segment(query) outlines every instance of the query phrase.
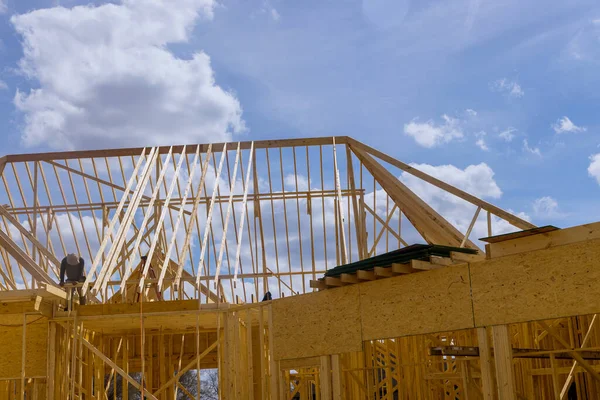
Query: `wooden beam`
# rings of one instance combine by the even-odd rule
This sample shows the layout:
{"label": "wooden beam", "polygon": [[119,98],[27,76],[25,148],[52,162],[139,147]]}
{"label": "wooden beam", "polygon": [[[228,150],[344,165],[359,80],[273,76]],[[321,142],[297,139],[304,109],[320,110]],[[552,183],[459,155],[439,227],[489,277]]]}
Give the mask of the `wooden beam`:
{"label": "wooden beam", "polygon": [[[575,360],[572,367],[562,388],[560,391],[559,398],[562,400],[567,394],[570,385],[572,381],[574,376],[574,372],[577,366],[577,360]],[[589,340],[591,336],[590,334],[595,325],[597,318],[597,314],[594,314],[592,320],[581,344],[581,348],[586,347]]]}
{"label": "wooden beam", "polygon": [[[122,149],[84,150],[74,151],[38,153],[8,155],[3,158],[8,162],[14,163],[16,162],[58,160],[86,158],[133,156],[140,154],[144,149],[142,148],[124,148]],[[295,147],[327,145],[331,145],[331,136],[326,137],[304,138],[292,139],[270,140],[253,141],[255,149],[272,148]],[[175,154],[181,153],[184,148],[183,144],[174,146],[164,146],[158,147],[159,154],[164,154],[168,153],[169,148],[172,147]],[[216,143],[212,145],[215,152],[220,152],[228,143]],[[338,144],[346,144],[348,136],[335,136],[336,140]],[[252,141],[240,142],[242,151],[250,148]],[[200,144],[201,152],[206,152],[209,144]],[[194,153],[190,145],[185,151],[189,153]]]}
{"label": "wooden beam", "polygon": [[454,195],[480,207],[505,220],[520,229],[528,229],[535,228],[536,226],[520,218],[474,196],[464,191],[446,183],[423,172],[391,157],[375,149],[357,141],[351,138],[347,138],[348,142],[351,146],[362,149],[384,161],[402,170],[427,182]]}
{"label": "wooden beam", "polygon": [[434,264],[430,262],[421,260],[411,260],[410,262],[410,266],[412,269],[419,270],[430,270],[440,268],[444,266],[438,264]]}
{"label": "wooden beam", "polygon": [[153,396],[159,397],[157,396],[165,390],[175,382],[177,382],[182,375],[191,368],[196,365],[197,361],[203,358],[218,346],[219,340],[214,342],[201,353],[181,369],[180,369],[176,375],[171,378],[161,386],[158,390],[154,392]]}
{"label": "wooden beam", "polygon": [[350,274],[344,273],[342,274],[341,274],[340,278],[343,283],[348,283],[353,284],[361,282],[355,274]]}
{"label": "wooden beam", "polygon": [[[433,243],[454,246],[460,245],[463,235],[437,212],[422,200],[396,177],[370,156],[370,155],[358,148],[351,146],[352,150],[381,186],[404,213],[418,231],[429,243]],[[475,249],[479,249],[472,241],[467,241],[466,246]]]}
{"label": "wooden beam", "polygon": [[579,353],[574,351],[570,351],[571,347],[560,335],[555,329],[543,321],[537,322],[555,339],[564,346],[566,350],[579,364],[584,369],[597,381],[600,381],[600,375],[594,368],[594,367],[585,360],[583,358]]}
{"label": "wooden beam", "polygon": [[[112,368],[128,382],[138,390],[142,390],[140,384],[128,374],[124,371],[102,352],[90,343],[84,338],[80,336],[81,343],[108,365]],[[145,388],[143,390],[144,395],[153,400],[159,400]]]}
{"label": "wooden beam", "polygon": [[376,276],[387,277],[392,277],[396,275],[393,271],[391,267],[374,267],[374,272]]}
{"label": "wooden beam", "polygon": [[358,279],[363,280],[369,281],[377,279],[374,271],[358,270],[356,273]]}
{"label": "wooden beam", "polygon": [[344,284],[339,278],[331,277],[325,277],[325,284],[328,286],[343,286]]}
{"label": "wooden beam", "polygon": [[24,268],[37,280],[44,283],[55,286],[58,286],[50,277],[47,273],[40,268],[31,257],[15,244],[5,232],[0,228],[0,247],[2,247]]}
{"label": "wooden beam", "polygon": [[48,258],[50,262],[54,264],[55,266],[60,267],[60,262],[43,244],[38,241],[36,237],[32,234],[14,217],[10,213],[4,206],[0,205],[0,215],[4,216],[14,227],[18,229],[20,233],[24,235],[42,254]]}
{"label": "wooden beam", "polygon": [[[126,200],[127,196],[123,196],[119,205],[115,211],[115,214],[109,225],[104,237],[98,250],[97,254],[87,275],[85,282],[85,285],[82,290],[84,296],[87,293],[90,281],[93,279],[100,262],[104,260],[104,251],[112,234],[114,228],[118,220]],[[143,163],[146,148],[139,154],[139,157],[127,185],[127,191],[129,191],[133,184],[137,176],[139,169]],[[154,147],[150,152],[149,158],[153,158],[155,153]],[[102,278],[102,272],[104,268],[108,268],[105,264],[101,269],[98,278]],[[149,167],[150,161],[145,165],[145,169]],[[97,284],[100,280],[96,279]]]}
{"label": "wooden beam", "polygon": [[477,328],[477,335],[479,347],[480,367],[481,372],[482,394],[484,400],[494,400],[494,386],[493,373],[492,360],[490,352],[490,346],[486,328]]}
{"label": "wooden beam", "polygon": [[516,400],[516,393],[512,360],[512,349],[511,342],[507,325],[500,325],[491,327],[494,347],[494,356],[498,394],[498,399]]}

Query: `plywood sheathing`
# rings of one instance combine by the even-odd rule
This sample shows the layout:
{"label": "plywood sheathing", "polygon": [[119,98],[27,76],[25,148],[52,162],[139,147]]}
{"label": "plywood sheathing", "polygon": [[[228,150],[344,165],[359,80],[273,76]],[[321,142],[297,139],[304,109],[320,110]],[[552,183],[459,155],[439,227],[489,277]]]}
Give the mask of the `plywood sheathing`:
{"label": "plywood sheathing", "polygon": [[[600,238],[483,261],[383,279],[319,292],[273,302],[274,320],[281,322],[274,326],[275,332],[284,336],[274,343],[276,358],[283,359],[318,356],[335,353],[351,352],[359,345],[358,338],[370,340],[540,320],[596,313],[600,312],[600,289],[597,284],[600,274],[597,261],[600,257]],[[345,329],[355,329],[355,324],[360,325],[360,335],[338,336],[336,328],[330,328],[334,324],[341,323]],[[360,307],[360,320],[355,323],[353,311],[354,307]],[[332,293],[339,294],[339,303],[328,305],[334,298]],[[311,315],[298,314],[310,308]],[[323,331],[332,332],[330,336],[324,336]],[[286,303],[281,308],[278,303]],[[299,341],[294,347],[294,339]]]}
{"label": "plywood sheathing", "polygon": [[600,252],[600,238],[590,241],[582,242],[498,258],[483,262],[471,263],[471,273],[475,321],[478,326],[496,325],[600,312],[600,270],[599,266]]}
{"label": "plywood sheathing", "polygon": [[411,335],[428,332],[459,329],[473,324],[473,316],[471,307],[468,269],[467,265],[461,265],[442,268],[426,272],[428,279],[424,281],[418,274],[409,274],[398,279],[385,279],[358,285],[360,293],[359,298],[360,305],[363,340],[369,340],[389,337]]}
{"label": "plywood sheathing", "polygon": [[[23,315],[2,315],[0,318],[0,337],[2,342],[0,360],[0,379],[16,379],[20,377],[21,371],[22,347],[23,321]],[[25,376],[29,377],[46,376],[46,370],[48,331],[48,319],[39,315],[27,315],[26,338],[26,351]]]}
{"label": "plywood sheathing", "polygon": [[286,298],[272,302],[273,311],[274,355],[276,360],[304,357],[325,354],[332,354],[351,351],[358,351],[362,350],[361,325],[358,285],[348,287]]}

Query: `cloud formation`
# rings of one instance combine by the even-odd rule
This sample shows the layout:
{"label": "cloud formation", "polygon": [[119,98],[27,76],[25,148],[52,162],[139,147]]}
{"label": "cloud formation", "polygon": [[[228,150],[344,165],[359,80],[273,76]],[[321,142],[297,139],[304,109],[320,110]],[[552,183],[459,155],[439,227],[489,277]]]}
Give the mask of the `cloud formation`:
{"label": "cloud formation", "polygon": [[511,142],[514,138],[515,136],[514,132],[518,131],[517,130],[516,128],[510,127],[509,128],[499,133],[498,136],[502,139],[507,142]]}
{"label": "cloud formation", "polygon": [[588,172],[589,176],[595,178],[597,181],[599,185],[600,183],[600,153],[590,156],[590,164],[588,168]]}
{"label": "cloud formation", "polygon": [[519,84],[506,78],[503,78],[493,82],[490,86],[492,91],[498,92],[506,94],[511,97],[518,98],[523,97],[525,93]]}
{"label": "cloud formation", "polygon": [[527,139],[524,139],[523,142],[523,150],[529,153],[539,156],[541,156],[541,152],[539,148],[537,147],[531,147],[528,142]]}
{"label": "cloud formation", "polygon": [[224,90],[216,84],[209,56],[200,51],[185,59],[178,58],[168,50],[167,44],[187,41],[196,20],[212,18],[214,4],[213,0],[186,0],[173,3],[165,0],[124,0],[119,4],[105,4],[97,7],[79,6],[69,9],[61,7],[36,10],[26,14],[13,16],[11,22],[22,38],[24,55],[19,64],[20,72],[40,85],[26,92],[17,91],[13,102],[24,118],[22,140],[25,146],[46,145],[55,148],[88,148],[149,145],[230,140],[231,134],[245,131],[241,106],[233,94]]}
{"label": "cloud formation", "polygon": [[3,14],[7,12],[7,8],[6,1],[4,0],[0,0],[0,14]]}
{"label": "cloud formation", "polygon": [[576,125],[566,116],[558,119],[556,123],[552,124],[552,127],[557,134],[566,133],[573,133],[584,132],[588,129],[585,127],[581,127]]}
{"label": "cloud formation", "polygon": [[404,125],[404,133],[414,138],[415,141],[420,145],[427,148],[431,148],[449,142],[453,140],[462,138],[464,135],[460,126],[459,120],[444,114],[442,117],[445,123],[437,125],[432,120],[422,123],[418,122],[414,120],[409,123]]}
{"label": "cloud formation", "polygon": [[[426,164],[411,164],[411,166],[482,199],[498,199],[503,195],[494,178],[494,172],[485,162],[475,165],[469,165],[464,170],[452,165],[441,165],[437,166]],[[404,182],[422,199],[462,232],[466,232],[476,210],[475,206],[451,194],[413,176],[405,172],[399,178]],[[472,234],[471,239],[487,236],[487,221],[485,213],[480,213]],[[500,234],[517,230],[507,222],[493,216],[492,218],[493,234]],[[529,220],[529,216],[523,213],[516,213],[509,211],[521,218]]]}
{"label": "cloud formation", "polygon": [[558,202],[553,198],[549,196],[545,196],[535,200],[532,206],[535,216],[542,219],[549,218],[557,218],[563,216],[559,209]]}

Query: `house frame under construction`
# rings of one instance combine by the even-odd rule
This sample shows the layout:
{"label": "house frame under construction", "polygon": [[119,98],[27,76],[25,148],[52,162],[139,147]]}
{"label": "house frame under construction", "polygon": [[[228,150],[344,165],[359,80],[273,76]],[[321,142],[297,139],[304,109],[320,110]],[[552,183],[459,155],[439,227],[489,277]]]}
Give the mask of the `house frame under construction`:
{"label": "house frame under construction", "polygon": [[[12,155],[0,159],[0,399],[103,399],[116,398],[117,377],[129,383],[120,398],[129,399],[142,392],[147,399],[199,398],[200,387],[187,388],[178,381],[185,372],[218,369],[220,399],[533,399],[600,398],[600,330],[595,313],[600,312],[600,222],[563,229],[535,225],[347,136],[317,138]],[[74,251],[86,259],[86,281],[59,286],[61,259]],[[468,223],[443,209],[442,200],[469,214]],[[81,306],[73,288],[79,287],[88,303]],[[349,266],[341,274],[330,273],[337,266]],[[432,246],[411,247],[415,242]]]}

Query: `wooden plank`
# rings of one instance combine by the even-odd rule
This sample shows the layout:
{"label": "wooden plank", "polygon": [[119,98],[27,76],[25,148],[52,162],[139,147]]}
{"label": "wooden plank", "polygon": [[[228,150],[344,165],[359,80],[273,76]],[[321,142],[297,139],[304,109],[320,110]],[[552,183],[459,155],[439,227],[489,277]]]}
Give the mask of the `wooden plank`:
{"label": "wooden plank", "polygon": [[489,243],[498,243],[510,240],[518,239],[551,232],[559,230],[560,229],[554,226],[548,225],[549,226],[544,226],[505,234],[480,238],[481,241]]}
{"label": "wooden plank", "polygon": [[346,283],[351,283],[351,284],[355,283],[359,283],[360,281],[356,275],[354,274],[350,274],[342,273],[340,277],[341,282]]}
{"label": "wooden plank", "polygon": [[[232,212],[233,206],[233,196],[235,189],[237,173],[240,160],[241,151],[239,143],[238,143],[234,165],[233,177],[230,182],[230,189],[229,187],[230,194],[225,220],[223,223],[223,230],[221,234],[221,241],[219,249],[219,253],[216,260],[217,264],[216,267],[214,283],[216,288],[218,282],[218,278],[221,269],[223,257],[225,251],[227,240],[227,233],[229,225],[229,220]],[[232,298],[232,303],[234,300]],[[229,169],[229,163],[228,166]]]}
{"label": "wooden plank", "polygon": [[[238,268],[240,265],[240,259],[242,246],[243,236],[243,231],[244,223],[246,219],[247,207],[246,207],[249,188],[253,156],[254,156],[254,148],[252,143],[251,145],[246,173],[246,178],[243,190],[244,190],[243,198],[242,203],[242,215],[240,219],[239,234],[238,242],[234,264],[234,282],[237,281],[238,272]],[[252,250],[252,246],[249,244],[250,251]]]}
{"label": "wooden plank", "polygon": [[373,271],[358,270],[356,273],[358,279],[368,281],[375,280],[376,278],[375,272]]}
{"label": "wooden plank", "polygon": [[33,277],[40,282],[46,283],[54,286],[58,286],[50,277],[47,273],[40,268],[30,256],[14,243],[6,233],[0,228],[0,247],[2,247]]}
{"label": "wooden plank", "polygon": [[[84,296],[88,292],[90,280],[94,279],[94,275],[101,261],[104,261],[104,251],[112,234],[114,228],[118,220],[125,203],[127,196],[123,196],[119,205],[115,211],[115,214],[109,225],[105,235],[99,248],[96,256],[86,277],[85,284],[82,290]],[[137,176],[139,169],[143,163],[146,147],[139,155],[138,161],[135,166],[127,185],[126,190],[130,190]],[[155,148],[152,148],[149,155],[150,160],[146,164],[143,171],[146,172],[150,165],[155,153]],[[98,274],[98,278],[96,284],[103,276],[103,271],[109,267],[107,264],[104,264]]]}
{"label": "wooden plank", "polygon": [[208,237],[211,229],[212,219],[214,207],[214,200],[217,194],[219,188],[220,182],[220,178],[226,155],[227,150],[225,145],[219,162],[219,166],[216,172],[214,188],[213,189],[212,199],[209,207],[208,212],[207,218],[205,222],[205,227],[204,234],[201,247],[201,251],[197,268],[197,279],[196,283],[197,287],[200,284],[201,268],[204,262],[204,258],[206,253],[206,249],[208,244]]}
{"label": "wooden plank", "polygon": [[482,395],[484,400],[494,400],[494,383],[493,376],[492,359],[490,351],[490,346],[486,328],[477,328],[477,335],[479,347],[481,377]]}
{"label": "wooden plank", "polygon": [[55,266],[60,267],[60,262],[43,244],[38,241],[36,237],[32,234],[14,217],[10,213],[4,206],[0,205],[0,215],[4,216],[11,224],[19,230],[35,247],[38,250],[52,262]]}
{"label": "wooden plank", "polygon": [[26,366],[26,353],[27,343],[26,339],[27,325],[27,314],[22,315],[23,320],[22,327],[22,336],[21,347],[22,351],[21,356],[21,367],[20,376],[21,388],[20,399],[23,400],[25,399],[25,389],[24,391],[25,386]]}
{"label": "wooden plank", "polygon": [[350,285],[344,287],[280,299],[272,302],[274,339],[273,346],[275,360],[302,358],[330,354],[358,351],[362,350],[362,340],[360,332],[360,315],[358,301],[358,285]]}
{"label": "wooden plank", "polygon": [[[98,349],[90,343],[84,338],[80,337],[82,344],[86,347],[102,360],[105,363],[115,370],[121,376],[137,389],[140,390],[142,389],[140,384],[134,379],[130,376],[111,360]],[[159,400],[145,388],[143,390],[144,395],[154,400]]]}
{"label": "wooden plank", "polygon": [[[12,163],[30,161],[60,160],[86,158],[109,157],[135,156],[140,154],[145,149],[141,148],[124,148],[122,149],[82,150],[76,151],[54,152],[22,154],[10,155],[3,157],[6,161]],[[327,145],[331,145],[331,136],[326,137],[304,138],[292,139],[268,140],[254,141],[254,147],[258,149],[269,148],[292,147]],[[218,152],[222,150],[228,143],[216,143],[212,145],[213,151]],[[338,144],[344,144],[348,141],[346,136],[335,136],[336,140]],[[252,141],[240,142],[242,151],[250,148]],[[174,154],[182,153],[184,145],[172,146]],[[158,147],[159,154],[168,154],[169,146]],[[200,144],[201,152],[206,152],[209,144]],[[185,152],[193,153],[192,147],[188,147]]]}
{"label": "wooden plank", "polygon": [[349,286],[348,288],[359,286],[360,290],[360,304],[362,324],[362,340],[371,340],[443,331],[450,331],[474,326],[471,304],[468,269],[467,265],[458,265],[415,274],[410,274]]}
{"label": "wooden plank", "polygon": [[333,400],[342,400],[344,394],[342,390],[342,371],[340,363],[340,354],[335,354],[331,356],[331,372],[332,380],[331,378],[332,386],[332,396]]}
{"label": "wooden plank", "polygon": [[507,325],[491,326],[494,348],[494,356],[498,394],[498,399],[516,400],[516,393],[512,360],[512,348]]}
{"label": "wooden plank", "polygon": [[385,277],[391,277],[396,275],[393,271],[391,267],[374,267],[374,272],[376,276]]}
{"label": "wooden plank", "polygon": [[[168,267],[172,251],[177,238],[177,233],[182,220],[184,220],[184,213],[185,207],[181,207],[174,227],[172,231],[172,237],[166,252],[157,285],[157,289],[160,293],[162,289],[163,283]],[[183,196],[184,202],[187,198],[191,189],[193,180],[199,160],[200,155],[199,152],[199,146],[197,146],[197,150],[192,163],[192,166],[188,168],[188,177]]]}
{"label": "wooden plank", "polygon": [[561,246],[582,241],[596,239],[600,238],[600,222],[596,222],[563,229],[556,230],[521,238],[513,239],[487,245],[486,248],[491,258],[495,258],[514,254],[543,249],[551,247]]}
{"label": "wooden plank", "polygon": [[333,286],[337,287],[345,285],[344,284],[339,278],[331,277],[325,277],[325,284],[328,286]]}
{"label": "wooden plank", "polygon": [[332,399],[332,393],[331,370],[331,359],[329,355],[325,355],[320,357],[319,379],[320,385],[320,393],[321,399]]}
{"label": "wooden plank", "polygon": [[[169,211],[168,206],[174,190],[177,183],[182,164],[186,157],[183,153],[179,158],[177,165],[173,174],[171,183],[166,193],[166,198],[159,217],[158,219],[156,231],[147,254],[143,269],[140,275],[140,281],[138,285],[138,289],[140,292],[144,290],[144,281],[148,273],[159,238],[164,229],[164,219]],[[161,178],[163,178],[168,165],[166,162],[161,171]],[[146,289],[146,296],[148,293],[148,289]],[[159,184],[157,181],[157,188]]]}

